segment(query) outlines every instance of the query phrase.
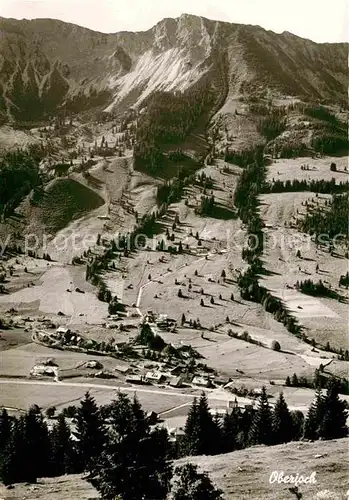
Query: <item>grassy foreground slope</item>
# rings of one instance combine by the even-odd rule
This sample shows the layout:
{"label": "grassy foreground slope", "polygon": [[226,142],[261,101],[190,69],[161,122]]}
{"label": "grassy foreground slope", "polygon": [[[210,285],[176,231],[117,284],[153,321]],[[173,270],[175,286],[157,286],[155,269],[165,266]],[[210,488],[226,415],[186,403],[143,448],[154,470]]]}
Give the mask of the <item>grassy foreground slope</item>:
{"label": "grassy foreground slope", "polygon": [[16,484],[14,488],[8,491],[3,485],[0,485],[0,498],[3,500],[64,500],[92,500],[100,498],[97,492],[88,482],[83,480],[81,475],[67,475],[62,477],[41,479],[34,485]]}
{"label": "grassy foreground slope", "polygon": [[[271,447],[257,446],[223,455],[191,457],[190,461],[199,465],[200,468],[208,472],[211,478],[224,492],[225,500],[287,500],[296,498],[289,490],[290,485],[285,484],[269,483],[270,474],[274,471],[282,472],[286,475],[303,475],[308,476],[315,471],[316,485],[299,485],[303,500],[342,500],[347,499],[347,491],[349,487],[348,466],[349,459],[348,452],[348,439],[313,442],[295,442]],[[0,484],[0,499],[5,500],[92,500],[100,498],[92,486],[79,475],[69,475],[56,478],[48,478],[40,479],[36,485],[17,484],[10,491]],[[181,459],[177,463],[182,463],[190,459]]]}
{"label": "grassy foreground slope", "polygon": [[316,472],[316,485],[298,485],[303,500],[343,500],[348,498],[349,480],[348,470],[349,460],[347,438],[329,441],[307,442],[295,442],[271,447],[257,446],[223,455],[192,457],[178,461],[182,463],[188,460],[198,465],[203,470],[207,471],[212,479],[224,492],[226,500],[284,500],[297,498],[288,489],[294,485],[286,484],[269,483],[270,476],[273,471],[284,472],[284,475],[300,475],[309,476],[312,472]]}

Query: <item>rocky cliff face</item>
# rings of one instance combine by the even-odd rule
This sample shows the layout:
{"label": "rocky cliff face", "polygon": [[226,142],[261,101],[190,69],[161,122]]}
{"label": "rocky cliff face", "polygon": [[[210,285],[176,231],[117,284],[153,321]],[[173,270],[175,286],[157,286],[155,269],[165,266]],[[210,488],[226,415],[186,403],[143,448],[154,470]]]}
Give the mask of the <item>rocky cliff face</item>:
{"label": "rocky cliff face", "polygon": [[325,98],[332,101],[346,101],[348,44],[320,44],[286,33],[279,35],[259,27],[238,25],[214,21],[191,15],[183,15],[176,19],[164,19],[147,32],[103,34],[57,20],[43,19],[29,21],[0,18],[0,120],[34,121],[64,108],[68,111],[78,112],[93,107],[110,111],[133,105],[138,105],[154,90],[183,91],[205,78],[209,78],[215,91],[222,93],[222,102],[229,97],[243,94],[254,95],[269,89],[313,99]]}

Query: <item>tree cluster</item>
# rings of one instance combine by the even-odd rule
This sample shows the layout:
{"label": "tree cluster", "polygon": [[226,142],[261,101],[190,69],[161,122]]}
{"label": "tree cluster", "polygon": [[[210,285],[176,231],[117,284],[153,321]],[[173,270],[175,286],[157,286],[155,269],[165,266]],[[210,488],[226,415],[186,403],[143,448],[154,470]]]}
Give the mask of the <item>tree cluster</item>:
{"label": "tree cluster", "polygon": [[307,279],[303,281],[296,281],[296,289],[307,295],[325,297],[333,298],[337,298],[337,293],[333,290],[329,288],[320,280],[319,282],[315,283],[311,279]]}
{"label": "tree cluster", "polygon": [[[197,86],[183,93],[157,92],[152,94],[144,103],[146,110],[139,117],[136,135],[136,143],[134,149],[135,167],[140,169],[144,168],[153,173],[160,170],[164,164],[164,157],[163,150],[170,145],[179,144],[191,131],[213,101],[213,96],[204,83],[204,88]],[[172,152],[170,157],[174,158]]]}
{"label": "tree cluster", "polygon": [[341,286],[345,286],[347,289],[349,285],[349,270],[345,275],[341,275],[339,281],[339,285]]}
{"label": "tree cluster", "polygon": [[258,132],[268,141],[270,141],[274,139],[278,136],[285,130],[286,126],[286,118],[279,113],[278,110],[273,110],[266,116],[259,120],[257,127]]}
{"label": "tree cluster", "polygon": [[136,338],[136,342],[145,346],[153,350],[159,351],[163,350],[166,344],[160,335],[154,334],[152,329],[150,325],[145,322],[141,327],[139,334]]}
{"label": "tree cluster", "polygon": [[212,216],[214,212],[215,206],[215,200],[213,195],[211,196],[202,196],[201,198],[200,205],[197,211],[200,215],[208,216]]}
{"label": "tree cluster", "polygon": [[344,182],[336,183],[334,177],[331,181],[321,180],[313,180],[309,181],[296,179],[283,181],[273,179],[273,183],[264,183],[262,191],[264,193],[298,192],[310,191],[311,192],[319,193],[336,194],[344,192],[349,191],[349,182]]}
{"label": "tree cluster", "polygon": [[[212,414],[209,409],[206,397],[203,393],[198,402],[195,398],[188,414],[180,453],[192,455],[225,453],[257,444],[273,445],[310,437],[306,430],[312,426],[313,407],[314,403],[310,406],[306,421],[300,411],[291,412],[281,392],[274,407],[270,407],[265,387],[263,387],[255,409],[249,408],[242,412],[237,405],[222,417]],[[347,435],[348,430],[345,424],[347,413],[347,404],[338,398],[338,386],[335,380],[331,380],[328,385],[327,394],[320,397],[324,404],[323,412],[318,421],[324,430],[317,433],[312,439],[324,438],[331,439],[343,437]]]}
{"label": "tree cluster", "polygon": [[337,195],[333,196],[330,206],[314,209],[309,207],[306,214],[299,224],[302,231],[309,233],[318,237],[325,234],[330,240],[338,235],[342,235],[343,239],[348,239],[349,237],[348,217],[349,207],[349,199],[347,195]]}
{"label": "tree cluster", "polygon": [[251,164],[255,161],[256,157],[256,149],[255,147],[248,149],[241,150],[243,151],[230,150],[226,148],[224,156],[224,161],[230,163],[235,164],[241,167],[245,167]]}
{"label": "tree cluster", "polygon": [[347,413],[347,404],[338,398],[338,382],[333,378],[328,385],[325,396],[318,390],[315,399],[309,408],[304,428],[304,437],[308,439],[336,439],[347,436],[348,430],[346,425]]}
{"label": "tree cluster", "polygon": [[103,499],[108,500],[119,498],[130,500],[149,498],[156,500],[165,500],[170,495],[173,500],[182,500],[193,497],[188,496],[195,492],[198,500],[212,500],[221,498],[221,492],[213,486],[207,475],[199,473],[195,467],[178,467],[174,472],[171,460],[174,455],[165,429],[151,427],[150,422],[137,399],[130,400],[126,395],[119,393],[116,399],[106,406],[98,408],[93,397],[87,392],[85,397],[69,416],[73,417],[74,432],[62,412],[58,417],[50,431],[41,411],[36,405],[19,418],[10,418],[5,409],[0,416],[0,477],[5,486],[17,482],[36,482],[38,477],[51,476],[88,471],[88,479],[98,491]]}
{"label": "tree cluster", "polygon": [[8,215],[12,213],[24,196],[28,194],[32,189],[41,183],[37,159],[28,152],[18,150],[5,153],[0,160],[0,214]]}

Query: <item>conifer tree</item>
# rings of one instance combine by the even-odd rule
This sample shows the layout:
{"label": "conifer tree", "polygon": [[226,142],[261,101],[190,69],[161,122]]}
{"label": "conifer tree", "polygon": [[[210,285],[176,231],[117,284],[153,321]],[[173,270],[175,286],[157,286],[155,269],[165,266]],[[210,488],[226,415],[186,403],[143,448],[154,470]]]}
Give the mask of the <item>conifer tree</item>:
{"label": "conifer tree", "polygon": [[25,481],[34,482],[37,478],[30,477],[26,469],[26,465],[23,459],[24,445],[24,419],[22,418],[13,422],[11,435],[5,447],[3,454],[0,473],[2,482],[7,486],[16,482],[21,482]]}
{"label": "conifer tree", "polygon": [[297,410],[291,412],[292,421],[293,439],[294,440],[296,441],[301,439],[303,435],[304,431],[304,419],[305,421],[304,415],[301,411]]}
{"label": "conifer tree", "polygon": [[0,418],[0,461],[1,459],[2,451],[3,451],[11,435],[11,422],[7,412],[5,408],[2,411]]}
{"label": "conifer tree", "polygon": [[70,429],[63,414],[62,413],[58,415],[57,421],[53,428],[51,433],[52,447],[52,473],[56,476],[58,476],[73,472],[74,468],[74,452]]}
{"label": "conifer tree", "polygon": [[222,437],[222,451],[224,453],[236,450],[238,447],[238,442],[237,438],[241,430],[240,425],[240,410],[237,408],[230,413],[227,412],[224,417],[221,431]]}
{"label": "conifer tree", "polygon": [[47,427],[44,425],[41,412],[35,407],[31,407],[27,413],[14,421],[11,427],[11,433],[4,450],[1,465],[1,478],[5,485],[17,482],[27,482],[34,483],[38,477],[47,475],[50,472],[49,467],[49,443]]}
{"label": "conifer tree", "polygon": [[348,416],[347,406],[345,402],[340,400],[338,396],[338,383],[335,379],[331,379],[328,383],[327,389],[327,393],[323,401],[323,416],[320,424],[318,433],[320,438],[327,439],[336,439],[344,437],[348,435],[348,429],[346,425],[347,416]]}
{"label": "conifer tree", "polygon": [[96,459],[102,451],[105,439],[105,433],[102,419],[94,398],[87,391],[83,400],[81,400],[80,405],[77,409],[74,421],[76,426],[76,430],[75,435],[77,439],[77,447],[80,470],[90,469]]}
{"label": "conifer tree", "polygon": [[217,446],[219,443],[219,429],[210,412],[207,397],[205,393],[203,392],[200,398],[198,406],[198,415],[200,430],[200,447],[199,454],[212,454],[217,452]]}
{"label": "conifer tree", "polygon": [[126,395],[119,393],[117,400],[109,404],[107,420],[109,425],[107,442],[103,451],[96,461],[91,474],[90,481],[100,493],[103,499],[111,500],[119,497],[125,500],[134,500],[140,498],[165,499],[169,488],[169,482],[172,472],[171,467],[167,459],[168,451],[168,439],[167,432],[163,429],[151,430],[146,420],[145,415],[137,399],[131,402]]}
{"label": "conifer tree", "polygon": [[[24,449],[22,457],[26,468],[30,477],[36,478],[40,477],[44,477],[50,474],[51,441],[50,440],[47,426],[44,421],[42,413],[40,409],[37,405],[32,405],[24,417],[24,426],[23,430],[24,444]],[[34,456],[36,460],[32,460]]]}
{"label": "conifer tree", "polygon": [[279,397],[276,403],[273,411],[272,420],[272,425],[274,441],[275,444],[285,443],[291,441],[293,437],[293,421],[286,402],[284,398],[283,393],[280,393]]}
{"label": "conifer tree", "polygon": [[319,428],[323,418],[324,412],[324,399],[321,393],[321,390],[317,390],[316,393],[315,398],[309,407],[304,427],[304,438],[313,440],[318,438]]}
{"label": "conifer tree", "polygon": [[185,432],[184,443],[184,453],[190,455],[195,455],[197,450],[199,446],[199,436],[198,413],[198,405],[197,398],[194,398],[187,417],[184,432]]}
{"label": "conifer tree", "polygon": [[219,442],[219,429],[210,412],[206,395],[203,392],[198,403],[195,397],[189,412],[185,428],[185,432],[186,454],[212,454],[218,452]]}
{"label": "conifer tree", "polygon": [[206,473],[199,472],[197,466],[190,463],[184,465],[175,469],[173,484],[170,494],[170,500],[219,500],[223,498],[222,494],[223,492],[215,487]]}
{"label": "conifer tree", "polygon": [[258,407],[254,416],[249,433],[248,439],[250,444],[261,444],[270,445],[272,442],[272,416],[265,387],[262,387],[262,391],[259,398]]}
{"label": "conifer tree", "polygon": [[299,384],[297,375],[294,373],[291,380],[291,385],[295,387],[298,387]]}

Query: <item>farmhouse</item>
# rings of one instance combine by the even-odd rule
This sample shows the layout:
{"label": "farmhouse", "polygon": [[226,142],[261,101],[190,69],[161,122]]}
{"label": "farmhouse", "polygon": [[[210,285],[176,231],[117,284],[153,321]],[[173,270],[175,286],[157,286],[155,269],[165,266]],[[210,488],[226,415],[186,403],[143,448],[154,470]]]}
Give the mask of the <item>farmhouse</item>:
{"label": "farmhouse", "polygon": [[126,382],[133,384],[144,384],[146,383],[141,376],[137,375],[130,375],[126,378]]}
{"label": "farmhouse", "polygon": [[227,384],[232,380],[227,377],[222,376],[218,376],[214,378],[214,380],[215,384],[223,386],[227,385]]}
{"label": "farmhouse", "polygon": [[56,376],[57,374],[57,369],[54,367],[47,366],[43,365],[35,365],[30,371],[30,376],[35,376],[33,377],[42,376]]}
{"label": "farmhouse", "polygon": [[158,371],[154,372],[149,371],[149,372],[146,373],[145,378],[148,382],[159,383],[163,382],[165,379],[166,378],[164,374],[163,373]]}
{"label": "farmhouse", "polygon": [[61,326],[57,328],[55,333],[56,333],[57,336],[61,336],[67,334],[68,334],[72,331],[70,329],[62,326]]}
{"label": "farmhouse", "polygon": [[37,331],[36,334],[38,340],[43,342],[47,342],[49,338],[49,337],[46,332],[41,331]]}
{"label": "farmhouse", "polygon": [[103,367],[101,363],[98,361],[92,360],[87,362],[86,363],[86,368],[99,369]]}
{"label": "farmhouse", "polygon": [[145,316],[144,321],[150,323],[148,322],[152,323],[155,322],[155,316],[153,311],[152,310],[148,310],[146,315]]}
{"label": "farmhouse", "polygon": [[127,365],[116,365],[113,370],[123,374],[126,374],[130,372],[130,367]]}
{"label": "farmhouse", "polygon": [[192,384],[195,385],[203,387],[208,387],[210,382],[209,380],[203,377],[199,376],[195,376],[192,381]]}
{"label": "farmhouse", "polygon": [[175,443],[181,439],[186,435],[184,430],[186,421],[186,416],[179,416],[177,417],[173,417],[163,420],[165,421],[159,425],[164,428],[167,432],[169,436],[169,442]]}
{"label": "farmhouse", "polygon": [[[175,367],[171,369],[170,373],[174,376],[180,375],[183,371],[184,369],[185,371],[186,365],[183,363],[178,363]],[[173,347],[175,347],[174,345]]]}
{"label": "farmhouse", "polygon": [[216,416],[219,418],[224,418],[225,415],[232,412],[232,409],[225,407],[217,407],[215,408],[211,408],[209,411],[212,416]]}
{"label": "farmhouse", "polygon": [[182,386],[183,385],[183,381],[182,377],[178,376],[177,377],[173,377],[170,381],[169,385],[173,387],[177,387],[178,388]]}
{"label": "farmhouse", "polygon": [[166,328],[171,327],[176,325],[176,321],[174,319],[168,318],[168,315],[166,314],[160,314],[156,320],[156,325],[160,327],[161,328]]}

